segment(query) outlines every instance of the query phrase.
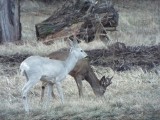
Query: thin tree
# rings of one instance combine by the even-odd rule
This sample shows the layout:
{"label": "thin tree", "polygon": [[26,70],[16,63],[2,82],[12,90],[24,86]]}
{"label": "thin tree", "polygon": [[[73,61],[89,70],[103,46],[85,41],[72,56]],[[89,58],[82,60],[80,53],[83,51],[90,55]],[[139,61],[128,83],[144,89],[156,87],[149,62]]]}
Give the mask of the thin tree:
{"label": "thin tree", "polygon": [[11,42],[16,41],[21,39],[21,31],[20,14],[20,4],[19,0],[0,0],[0,43],[9,42]]}

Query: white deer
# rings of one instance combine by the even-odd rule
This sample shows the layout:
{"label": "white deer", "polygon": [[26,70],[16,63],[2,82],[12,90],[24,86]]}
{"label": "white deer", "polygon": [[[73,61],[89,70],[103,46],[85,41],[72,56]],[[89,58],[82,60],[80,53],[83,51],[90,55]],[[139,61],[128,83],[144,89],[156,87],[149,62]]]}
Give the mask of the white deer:
{"label": "white deer", "polygon": [[46,57],[36,56],[31,56],[26,59],[22,62],[20,66],[21,74],[26,76],[27,82],[22,89],[23,101],[25,109],[26,112],[29,113],[29,107],[27,99],[27,94],[31,87],[33,87],[37,82],[42,81],[46,81],[48,84],[48,99],[50,99],[52,88],[52,84],[55,84],[62,103],[64,103],[64,100],[62,88],[61,84],[62,80],[64,80],[69,73],[74,67],[76,65],[77,61],[83,58],[87,57],[87,55],[78,45],[77,41],[70,41],[70,51],[69,55],[65,61],[50,59]]}

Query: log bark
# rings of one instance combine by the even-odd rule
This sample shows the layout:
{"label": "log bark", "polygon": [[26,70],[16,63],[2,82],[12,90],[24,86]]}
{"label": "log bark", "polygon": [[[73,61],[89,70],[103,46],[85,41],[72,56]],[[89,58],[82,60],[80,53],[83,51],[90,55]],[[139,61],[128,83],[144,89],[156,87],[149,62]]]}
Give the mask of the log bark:
{"label": "log bark", "polygon": [[19,0],[1,0],[0,3],[0,43],[8,42],[12,42],[18,40],[22,39],[21,38],[21,31],[20,14],[20,5]]}
{"label": "log bark", "polygon": [[[101,32],[106,34],[106,30],[111,31],[109,30],[114,31],[118,25],[118,20],[119,16],[117,11],[115,10],[113,5],[109,5],[105,3],[96,4],[89,1],[83,1],[77,0],[77,1],[74,5],[67,7],[62,7],[62,9],[58,11],[51,16],[47,19],[41,23],[39,23],[35,25],[36,33],[38,40],[51,41],[55,39],[56,38],[61,37],[72,36],[72,34],[68,34],[68,33],[72,33],[75,31],[79,31],[78,35],[76,36],[80,39],[86,40],[84,41],[88,42],[92,41],[95,37],[96,33],[98,30]],[[73,26],[77,26],[73,29],[72,28]],[[80,26],[79,23],[82,23]],[[58,33],[63,33],[63,35],[61,34]],[[61,36],[57,36],[57,34],[59,35]],[[101,29],[98,28],[100,27]],[[63,32],[66,31],[68,32]]]}

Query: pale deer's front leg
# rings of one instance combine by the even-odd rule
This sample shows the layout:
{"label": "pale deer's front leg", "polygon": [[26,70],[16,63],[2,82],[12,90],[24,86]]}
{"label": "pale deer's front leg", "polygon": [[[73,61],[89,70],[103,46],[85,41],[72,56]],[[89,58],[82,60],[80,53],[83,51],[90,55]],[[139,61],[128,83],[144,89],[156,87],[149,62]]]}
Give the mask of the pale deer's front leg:
{"label": "pale deer's front leg", "polygon": [[50,103],[50,101],[52,94],[51,95],[53,88],[53,84],[49,83],[47,85],[48,89],[47,94],[48,94],[45,108],[48,108],[48,103]]}
{"label": "pale deer's front leg", "polygon": [[45,89],[46,85],[47,87],[47,82],[42,82],[42,86],[41,95],[41,102],[43,102],[44,95]]}
{"label": "pale deer's front leg", "polygon": [[51,94],[53,99],[55,98],[56,100],[56,96],[53,91],[53,87],[52,86],[52,90]]}
{"label": "pale deer's front leg", "polygon": [[61,75],[56,78],[56,82],[55,82],[58,93],[61,100],[61,103],[64,104],[64,98],[62,86],[61,82],[66,78],[66,74],[62,75]]}
{"label": "pale deer's front leg", "polygon": [[62,87],[61,82],[56,82],[56,87],[61,100],[61,103],[64,104],[64,98],[63,91]]}

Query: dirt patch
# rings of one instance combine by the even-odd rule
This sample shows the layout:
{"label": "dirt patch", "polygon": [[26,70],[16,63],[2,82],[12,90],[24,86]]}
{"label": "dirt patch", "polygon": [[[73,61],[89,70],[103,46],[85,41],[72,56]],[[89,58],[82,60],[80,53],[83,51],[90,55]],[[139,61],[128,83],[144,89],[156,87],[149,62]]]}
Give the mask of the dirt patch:
{"label": "dirt patch", "polygon": [[[116,42],[118,43],[113,44],[106,49],[98,49],[87,51],[86,51],[89,56],[89,58],[91,65],[98,66],[109,67],[116,71],[124,71],[132,69],[134,67],[140,67],[144,70],[150,70],[154,68],[155,67],[160,65],[160,45],[152,46],[137,46],[135,47],[127,46],[123,43],[122,43]],[[27,55],[15,54],[16,55],[6,56],[0,56],[0,62],[2,65],[3,66],[2,71],[6,72],[9,74],[13,74],[18,68],[20,63],[26,58],[31,55]]]}
{"label": "dirt patch", "polygon": [[0,69],[1,67],[0,75],[4,75],[5,73],[6,77],[8,74],[8,76],[13,75],[16,73],[17,73],[17,71],[21,62],[26,58],[31,55],[27,55],[13,54],[15,55],[5,56],[0,55]]}
{"label": "dirt patch", "polygon": [[23,60],[29,56],[31,55],[22,55],[17,53],[17,54],[12,55],[8,56],[4,56],[0,55],[0,63],[17,63],[15,62],[19,63],[23,61]]}
{"label": "dirt patch", "polygon": [[87,51],[88,55],[90,56],[91,64],[96,66],[98,65],[112,68],[113,70],[120,71],[130,70],[133,67],[140,67],[144,70],[150,70],[156,66],[160,65],[160,45],[150,46],[137,46],[135,47],[127,46],[123,43],[120,43],[118,42],[108,47],[108,49],[98,49],[90,51]]}

